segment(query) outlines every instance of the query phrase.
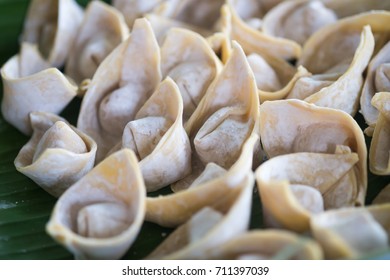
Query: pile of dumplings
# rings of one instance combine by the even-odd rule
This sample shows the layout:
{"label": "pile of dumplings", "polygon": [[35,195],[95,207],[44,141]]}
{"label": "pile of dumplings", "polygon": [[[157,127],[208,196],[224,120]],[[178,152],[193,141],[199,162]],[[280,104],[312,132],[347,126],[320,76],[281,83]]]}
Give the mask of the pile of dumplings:
{"label": "pile of dumplings", "polygon": [[[23,133],[32,137],[15,158],[15,168],[58,199],[46,227],[48,234],[65,247],[78,259],[117,259],[123,257],[137,238],[144,220],[175,229],[147,258],[153,259],[275,259],[284,250],[288,259],[352,259],[386,251],[390,249],[390,184],[382,190],[371,205],[365,205],[368,171],[381,176],[390,176],[390,11],[390,1],[352,0],[197,0],[112,0],[112,6],[100,1],[91,1],[84,10],[73,0],[32,0],[25,20],[19,53],[8,60],[1,69],[4,90],[1,108],[4,118]],[[248,230],[253,195],[260,195],[264,224],[264,229]],[[75,98],[82,98],[76,128],[58,114]],[[360,112],[368,127],[363,132],[354,118]],[[170,194],[156,196],[147,194],[170,187]],[[372,139],[368,154],[364,133]]]}

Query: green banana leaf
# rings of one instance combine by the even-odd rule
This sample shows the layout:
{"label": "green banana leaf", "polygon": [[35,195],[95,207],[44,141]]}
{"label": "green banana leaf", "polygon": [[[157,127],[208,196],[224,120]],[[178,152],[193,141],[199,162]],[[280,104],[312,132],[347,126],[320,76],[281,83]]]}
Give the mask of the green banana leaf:
{"label": "green banana leaf", "polygon": [[[28,178],[16,171],[13,161],[21,148],[29,139],[9,125],[0,114],[0,259],[73,259],[72,255],[65,249],[48,236],[45,231],[45,227],[55,203],[56,199],[49,195]],[[0,0],[0,65],[4,64],[10,57],[18,52],[19,46],[18,37],[21,31],[29,0]],[[136,241],[124,257],[124,259],[142,259],[158,245],[172,230],[151,223],[145,222]],[[384,186],[390,182],[390,176],[375,176],[369,173],[369,186],[367,198],[368,204]],[[262,218],[261,207],[257,191],[254,192],[252,205],[251,228],[262,228]],[[66,108],[62,115],[75,125],[81,100],[76,99]],[[366,258],[377,259],[390,259],[390,251],[386,251],[381,254],[366,256]],[[291,251],[291,247],[286,253],[281,252],[277,255],[278,259],[286,258]],[[167,194],[169,190],[164,190],[151,195]],[[358,115],[358,121],[364,128],[364,120]],[[89,1],[77,1],[84,7]],[[0,82],[0,99],[2,96],[2,86]],[[370,139],[366,139],[368,144]]]}

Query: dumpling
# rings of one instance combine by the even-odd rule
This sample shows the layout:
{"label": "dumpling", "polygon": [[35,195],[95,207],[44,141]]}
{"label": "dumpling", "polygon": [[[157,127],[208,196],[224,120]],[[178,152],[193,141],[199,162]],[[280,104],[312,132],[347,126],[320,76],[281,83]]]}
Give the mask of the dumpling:
{"label": "dumpling", "polygon": [[191,172],[191,149],[188,137],[184,129],[182,120],[183,106],[182,101],[178,87],[172,79],[168,77],[157,88],[153,94],[140,109],[135,117],[135,119],[127,124],[124,130],[121,143],[118,148],[128,148],[133,150],[140,162],[139,163],[146,187],[148,192],[157,190],[179,180],[187,175]]}
{"label": "dumpling", "polygon": [[[253,52],[247,55],[247,59],[255,77],[258,90],[258,94],[261,102],[268,100],[276,100],[285,98],[287,95],[293,88],[296,82],[302,77],[310,75],[306,69],[302,67],[295,67],[283,59],[267,52],[268,53],[260,52]],[[221,12],[221,27],[222,31],[221,34],[215,33],[214,38],[210,38],[212,44],[218,45],[221,53],[222,60],[225,62],[231,55],[231,39],[232,22],[228,19],[231,17],[228,7],[224,6]]]}
{"label": "dumpling", "polygon": [[29,136],[32,132],[31,124],[29,118],[30,113],[36,111],[51,112],[49,113],[59,114],[77,94],[77,87],[73,84],[56,68],[49,68],[49,64],[42,58],[36,46],[28,43],[23,43],[19,54],[14,56],[5,63],[1,70],[1,75],[4,87],[3,96],[1,107],[2,113],[5,119],[23,133]]}
{"label": "dumpling", "polygon": [[376,93],[372,100],[372,104],[376,107],[380,114],[377,121],[375,126],[373,135],[370,146],[369,161],[369,167],[371,172],[378,175],[390,175],[390,92],[380,92]]}
{"label": "dumpling", "polygon": [[322,27],[337,21],[337,17],[335,13],[324,5],[321,1],[302,0],[300,1],[288,1],[281,3],[269,11],[263,19],[262,29],[264,33],[277,37],[280,37],[292,40],[302,45],[303,45],[310,36]]}
{"label": "dumpling", "polygon": [[301,49],[300,45],[293,41],[268,35],[262,31],[261,31],[250,26],[241,19],[232,3],[228,0],[226,8],[227,18],[231,23],[231,28],[229,37],[234,40],[238,41],[247,54],[256,53],[268,54],[285,59],[293,59],[298,58],[301,54]]}
{"label": "dumpling", "polygon": [[146,193],[140,169],[134,153],[130,150],[124,149],[111,155],[99,164],[85,176],[69,188],[57,201],[46,228],[47,233],[73,253],[76,259],[118,259],[124,255],[137,237],[143,222],[145,211],[145,201]]}
{"label": "dumpling", "polygon": [[327,259],[352,259],[361,258],[368,255],[382,252],[389,249],[389,235],[390,221],[389,217],[390,209],[390,203],[359,208],[345,208],[329,211],[313,216],[311,220],[311,228],[313,236],[321,245]]}
{"label": "dumpling", "polygon": [[253,133],[243,146],[240,156],[233,166],[227,171],[220,167],[209,164],[200,177],[188,188],[179,192],[167,195],[155,197],[148,197],[147,200],[146,220],[160,225],[166,227],[175,227],[185,223],[197,212],[205,207],[211,208],[220,213],[226,213],[231,205],[236,201],[238,195],[243,192],[246,192],[247,184],[251,184],[250,193],[253,185],[248,180],[251,176],[254,150],[259,144],[259,138],[257,134]]}
{"label": "dumpling", "polygon": [[[290,99],[292,100],[271,101],[265,102],[260,106],[260,136],[263,148],[268,157],[271,158],[281,155],[303,152],[333,154],[347,152],[357,153],[358,159],[352,170],[345,179],[351,185],[348,187],[354,190],[353,200],[354,204],[359,206],[364,205],[367,186],[367,150],[363,133],[356,121],[349,115],[342,111],[328,108],[324,108],[309,104],[303,101]],[[344,149],[342,146],[349,147]]]}
{"label": "dumpling", "polygon": [[309,230],[310,226],[310,219],[313,214],[320,213],[329,209],[351,206],[355,204],[358,191],[355,180],[353,168],[358,161],[358,155],[349,151],[338,151],[334,154],[316,153],[308,153],[300,152],[277,156],[270,159],[261,165],[256,171],[256,179],[263,208],[264,215],[268,215],[284,228],[298,232],[304,232]]}
{"label": "dumpling", "polygon": [[73,0],[32,0],[29,6],[26,19],[24,23],[22,38],[22,42],[28,42],[37,45],[42,56],[51,66],[58,67],[62,67],[71,50],[75,38],[83,18],[83,9]]}
{"label": "dumpling", "polygon": [[31,125],[33,129],[33,134],[28,143],[23,146],[16,158],[14,163],[17,170],[30,178],[53,196],[58,197],[67,189],[93,168],[95,160],[95,156],[97,147],[95,142],[88,136],[77,129],[70,125],[62,118],[52,114],[41,112],[32,112],[30,116]]}
{"label": "dumpling", "polygon": [[176,191],[187,188],[191,183],[202,171],[208,163],[213,162],[226,169],[229,169],[239,157],[241,149],[244,143],[254,131],[257,132],[257,127],[259,112],[259,101],[257,94],[255,79],[247,61],[244,53],[239,45],[235,42],[233,53],[221,72],[210,86],[205,95],[185,126],[188,135],[193,146],[192,165],[192,174],[171,186]]}
{"label": "dumpling", "polygon": [[183,99],[183,107],[184,105],[183,117],[184,121],[188,120],[202,99],[211,83],[221,70],[222,65],[218,58],[210,47],[205,39],[194,32],[188,30],[175,28],[169,31],[161,48],[161,65],[163,77],[171,77],[177,84]]}
{"label": "dumpling", "polygon": [[91,78],[100,64],[110,52],[129,36],[129,31],[122,14],[117,10],[104,2],[98,1],[91,1],[87,7],[84,18],[79,29],[70,53],[66,62],[65,73],[72,78],[79,84],[85,79]]}
{"label": "dumpling", "polygon": [[83,99],[78,120],[77,127],[95,139],[98,146],[97,157],[97,161],[101,161],[108,151],[114,147],[121,139],[125,127],[128,122],[134,119],[136,114],[146,101],[152,94],[161,80],[160,59],[160,50],[150,25],[146,19],[138,19],[135,23],[130,37],[116,48],[102,63],[98,68],[93,78]]}
{"label": "dumpling", "polygon": [[[342,110],[353,116],[356,114],[359,106],[360,94],[363,83],[363,74],[368,64],[374,49],[375,40],[370,27],[368,25],[363,28],[360,39],[360,43],[355,52],[352,62],[342,61],[326,72],[306,77],[301,78],[295,83],[294,87],[286,98],[294,98],[303,99],[308,102],[320,106],[338,109]],[[313,38],[320,37],[322,30],[311,37],[307,44],[309,45]],[[318,56],[321,57],[321,52],[327,52],[328,50],[321,50],[321,45]],[[335,52],[335,44],[328,48],[332,48]],[[330,54],[329,58],[330,62],[333,58]],[[341,56],[340,53],[335,56]],[[347,53],[344,57],[348,57]]]}
{"label": "dumpling", "polygon": [[250,215],[252,190],[254,181],[252,172],[247,172],[243,182],[238,191],[230,202],[225,204],[226,210],[221,212],[215,209],[208,207],[203,208],[192,216],[187,222],[179,227],[158,246],[147,258],[152,259],[205,259],[213,249],[220,246],[225,242],[246,231],[249,225],[249,221]]}

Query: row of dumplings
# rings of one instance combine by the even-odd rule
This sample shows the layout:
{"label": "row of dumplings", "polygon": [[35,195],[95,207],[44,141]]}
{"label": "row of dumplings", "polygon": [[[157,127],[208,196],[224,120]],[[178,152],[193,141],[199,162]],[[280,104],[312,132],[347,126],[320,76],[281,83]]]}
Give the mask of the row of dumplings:
{"label": "row of dumplings", "polygon": [[[141,1],[113,1],[126,17],[112,7],[99,1],[92,1],[84,12],[71,0],[47,1],[32,1],[25,25],[20,53],[9,60],[3,67],[1,73],[4,85],[2,112],[6,119],[21,131],[33,135],[14,160],[16,168],[59,199],[47,227],[48,232],[78,258],[119,258],[124,255],[136,238],[144,220],[176,229],[148,258],[270,258],[287,245],[295,248],[290,258],[355,258],[389,247],[389,209],[388,188],[378,197],[379,205],[364,207],[367,188],[367,151],[363,133],[353,117],[360,108],[369,126],[365,133],[373,136],[370,152],[370,169],[377,174],[390,174],[390,127],[388,58],[389,54],[389,11],[364,12],[373,8],[387,8],[387,0],[372,8],[369,1],[360,1],[350,10],[336,1],[245,1],[151,1],[146,4]],[[281,230],[257,230],[248,232],[252,190],[256,180],[267,226]],[[77,94],[83,98],[76,128],[57,115]],[[173,194],[151,198],[145,194],[170,185]],[[80,19],[68,23],[70,15],[80,15]],[[310,233],[314,239],[300,237],[299,233]],[[298,59],[296,67],[284,59]],[[65,64],[65,75],[56,68]]]}

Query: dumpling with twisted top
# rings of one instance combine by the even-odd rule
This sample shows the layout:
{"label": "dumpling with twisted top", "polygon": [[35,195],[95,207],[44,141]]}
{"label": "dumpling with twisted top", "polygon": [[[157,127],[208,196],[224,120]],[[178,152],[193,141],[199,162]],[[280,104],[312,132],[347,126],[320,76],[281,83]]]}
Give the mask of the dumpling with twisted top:
{"label": "dumpling with twisted top", "polygon": [[85,15],[73,44],[72,51],[69,55],[66,62],[65,73],[72,78],[79,84],[85,79],[91,78],[100,64],[109,53],[129,36],[129,31],[122,15],[119,11],[109,5],[99,1],[91,1],[86,9]]}
{"label": "dumpling with twisted top", "polygon": [[136,157],[130,149],[124,149],[111,155],[95,167],[85,176],[69,188],[57,201],[46,228],[48,234],[65,247],[78,259],[118,259],[124,255],[136,238],[142,225],[145,213],[145,202],[146,194],[141,172]]}
{"label": "dumpling with twisted top", "polygon": [[[320,106],[338,109],[342,110],[353,116],[356,114],[359,106],[360,94],[363,83],[363,74],[368,64],[374,49],[375,40],[371,29],[368,25],[364,27],[360,37],[360,42],[353,56],[352,62],[342,61],[326,71],[326,72],[300,78],[296,83],[286,98],[295,98],[302,99],[306,101]],[[308,43],[309,44],[313,38],[320,37],[322,30],[312,36]],[[344,59],[348,60],[348,54]],[[330,48],[334,49],[334,45]],[[331,56],[328,60],[332,60]]]}
{"label": "dumpling with twisted top", "polygon": [[356,153],[351,153],[351,151],[342,147],[338,147],[338,151],[334,154],[300,152],[277,156],[270,159],[261,165],[256,171],[256,178],[260,196],[264,210],[264,215],[268,215],[284,228],[298,232],[304,232],[309,230],[311,215],[330,209],[355,205],[357,188],[352,184],[356,184],[354,176],[354,166],[358,161],[358,157]]}
{"label": "dumpling with twisted top", "polygon": [[26,19],[24,23],[22,38],[22,42],[28,42],[37,45],[42,56],[51,66],[58,67],[62,67],[70,52],[79,27],[83,18],[83,9],[73,0],[32,0],[29,6]]}
{"label": "dumpling with twisted top", "polygon": [[182,117],[183,109],[182,101],[178,87],[172,79],[168,77],[161,83],[153,94],[146,102],[136,115],[134,120],[128,123],[124,130],[121,143],[115,149],[124,148],[128,148],[133,150],[140,161],[140,165],[147,191],[154,191],[166,186],[188,175],[191,171],[191,149],[188,137],[183,127]]}
{"label": "dumpling with twisted top", "polygon": [[298,1],[288,1],[280,4],[268,12],[264,18],[263,21],[262,29],[265,33],[273,36],[286,38],[294,41],[302,45],[303,45],[310,36],[322,27],[337,21],[337,16],[332,10],[327,8],[321,1],[302,0]]}
{"label": "dumpling with twisted top", "polygon": [[152,94],[161,80],[160,59],[160,50],[150,25],[146,19],[139,19],[135,23],[130,37],[122,43],[102,62],[89,85],[81,106],[77,127],[95,139],[98,145],[97,160],[100,161],[107,153],[111,149],[120,141],[125,127],[128,122],[134,119],[136,114],[146,101]]}
{"label": "dumpling with twisted top", "polygon": [[348,188],[343,193],[350,195],[348,204],[359,205],[364,205],[367,186],[367,150],[363,133],[354,119],[343,111],[320,107],[298,100],[290,100],[272,101],[264,102],[260,108],[260,134],[263,148],[269,159],[281,155],[302,152],[332,154],[340,153],[343,154],[356,153],[357,160],[353,165],[351,172],[346,173],[342,179],[337,182],[340,188]]}
{"label": "dumpling with twisted top", "polygon": [[194,32],[188,30],[175,28],[170,30],[167,34],[166,38],[161,48],[161,61],[162,73],[164,77],[169,76],[176,82],[180,90],[183,100],[184,109],[183,114],[184,121],[188,120],[197,107],[209,86],[220,71],[222,67],[221,63],[204,38]]}
{"label": "dumpling with twisted top", "polygon": [[171,186],[174,190],[185,189],[192,183],[208,163],[213,162],[226,169],[229,169],[239,156],[242,146],[252,133],[257,130],[256,124],[258,120],[259,108],[256,85],[253,73],[249,66],[244,53],[240,46],[234,42],[233,53],[221,72],[210,86],[205,95],[192,115],[186,124],[185,127],[193,146],[192,167],[192,174]]}
{"label": "dumpling with twisted top", "polygon": [[42,58],[36,46],[28,43],[22,43],[20,53],[14,56],[7,61],[1,69],[1,75],[4,87],[1,109],[3,115],[5,119],[23,133],[30,136],[32,129],[29,117],[30,113],[36,111],[51,112],[49,113],[59,114],[77,94],[77,87],[66,78],[58,69],[50,67],[47,61]]}
{"label": "dumpling with twisted top", "polygon": [[30,114],[30,119],[33,130],[33,134],[30,140],[21,149],[16,158],[14,163],[17,170],[30,178],[52,195],[58,197],[67,189],[92,169],[94,165],[97,146],[93,139],[67,123],[67,121],[62,118],[52,114],[41,112],[34,112]]}

